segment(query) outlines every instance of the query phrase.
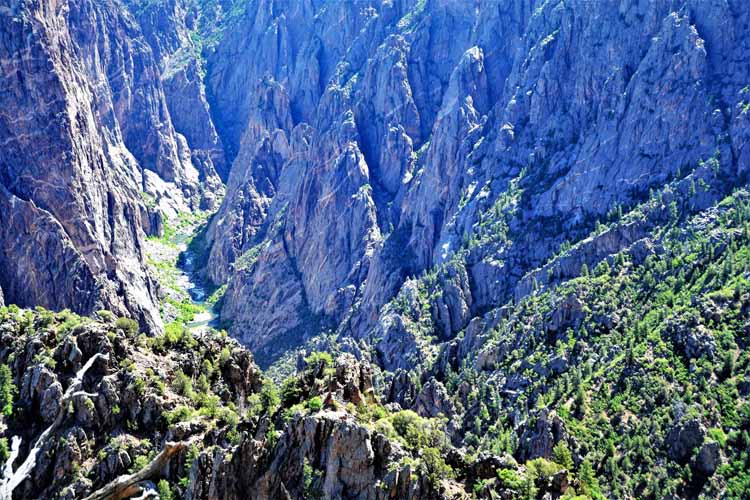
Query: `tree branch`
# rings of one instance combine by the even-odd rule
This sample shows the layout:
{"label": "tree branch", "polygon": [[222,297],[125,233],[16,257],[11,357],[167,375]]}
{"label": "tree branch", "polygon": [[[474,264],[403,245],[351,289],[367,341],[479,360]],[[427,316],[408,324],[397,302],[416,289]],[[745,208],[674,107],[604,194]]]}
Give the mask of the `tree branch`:
{"label": "tree branch", "polygon": [[48,436],[53,433],[62,422],[67,412],[68,403],[80,392],[84,377],[88,371],[98,359],[109,360],[108,354],[97,353],[88,360],[76,374],[61,399],[60,408],[56,417],[52,424],[41,433],[23,463],[13,472],[12,465],[19,452],[21,441],[20,437],[14,435],[11,456],[5,465],[2,478],[0,478],[0,500],[11,500],[13,491],[29,476],[36,465],[37,456]]}
{"label": "tree branch", "polygon": [[88,496],[83,500],[120,500],[136,494],[140,493],[142,488],[138,484],[155,476],[165,467],[173,456],[187,448],[191,441],[183,441],[181,442],[167,442],[161,452],[148,464],[136,473],[120,476],[100,489]]}

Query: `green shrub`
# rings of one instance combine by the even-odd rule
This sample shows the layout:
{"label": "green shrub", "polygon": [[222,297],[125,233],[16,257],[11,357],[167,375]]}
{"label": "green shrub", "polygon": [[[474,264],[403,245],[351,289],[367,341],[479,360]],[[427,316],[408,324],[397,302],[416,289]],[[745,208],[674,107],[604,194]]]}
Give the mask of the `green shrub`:
{"label": "green shrub", "polygon": [[323,404],[321,398],[317,396],[315,396],[307,401],[307,405],[309,409],[313,412],[316,412],[322,409]]}
{"label": "green shrub", "polygon": [[605,259],[604,259],[596,266],[594,270],[594,274],[597,276],[607,276],[610,274],[611,270],[610,266],[607,260]]}
{"label": "green shrub", "polygon": [[138,472],[139,471],[147,466],[149,462],[149,459],[147,455],[140,455],[135,458],[130,469],[132,473]]}
{"label": "green shrub", "polygon": [[103,321],[108,323],[113,321],[114,319],[114,314],[111,312],[107,310],[100,310],[95,314]]}
{"label": "green shrub", "polygon": [[133,383],[133,389],[136,394],[140,396],[144,394],[145,393],[146,383],[144,379],[140,377],[135,377],[135,379]]}
{"label": "green shrub", "polygon": [[708,432],[708,436],[715,441],[719,443],[722,448],[726,447],[727,437],[722,428],[711,428]]}
{"label": "green shrub", "polygon": [[281,398],[274,382],[269,378],[264,378],[260,394],[260,400],[262,407],[262,409],[270,415],[275,413],[281,402]]}
{"label": "green shrub", "polygon": [[207,393],[210,389],[210,384],[205,374],[201,374],[198,378],[197,383],[196,381],[196,386],[199,392],[203,393]]}
{"label": "green shrub", "polygon": [[565,468],[561,465],[540,457],[526,462],[527,476],[529,478],[535,483],[546,480],[547,478]]}
{"label": "green shrub", "polygon": [[194,412],[190,407],[183,405],[179,405],[173,411],[169,411],[164,414],[167,425],[171,425],[174,423],[189,421],[193,418]]}
{"label": "green shrub", "polygon": [[572,455],[565,442],[560,441],[553,447],[553,454],[554,462],[560,465],[568,470],[572,470],[573,466],[573,462]]}
{"label": "green shrub", "polygon": [[0,412],[8,418],[12,414],[13,408],[13,400],[16,389],[13,383],[13,377],[10,369],[5,365],[0,365]]}
{"label": "green shrub", "polygon": [[221,351],[219,357],[218,363],[220,367],[223,367],[229,360],[231,356],[231,352],[229,348],[228,347],[224,347]]}
{"label": "green shrub", "polygon": [[278,440],[278,436],[276,432],[275,427],[273,423],[271,423],[268,428],[265,437],[266,444],[269,449],[273,449]]}
{"label": "green shrub", "polygon": [[421,450],[421,458],[426,467],[427,476],[433,485],[438,485],[441,479],[454,477],[453,469],[446,463],[440,450],[433,447],[426,447]]}
{"label": "green shrub", "polygon": [[286,407],[299,403],[302,397],[302,389],[297,378],[292,377],[287,379],[282,383],[281,394],[282,405]]}
{"label": "green shrub", "polygon": [[126,336],[130,338],[134,337],[138,334],[139,328],[138,323],[134,320],[125,317],[121,317],[116,320],[115,324],[115,328],[123,332]]}
{"label": "green shrub", "polygon": [[305,458],[303,466],[303,476],[304,498],[306,499],[313,500],[323,498],[323,493],[317,485],[319,483],[322,473],[313,468]]}
{"label": "green shrub", "polygon": [[592,464],[588,458],[585,458],[581,464],[579,470],[580,492],[584,495],[586,495],[596,499],[602,497],[600,486],[593,470]]}
{"label": "green shrub", "polygon": [[501,469],[497,471],[498,478],[501,486],[508,489],[519,491],[523,488],[524,484],[524,478],[519,475],[515,470],[509,469]]}
{"label": "green shrub", "polygon": [[421,417],[412,410],[404,410],[394,414],[390,417],[393,427],[397,434],[413,449],[418,449],[426,447],[433,447],[440,448],[444,447],[447,441],[444,433],[440,428],[440,424],[434,419],[428,419]]}
{"label": "green shrub", "polygon": [[166,345],[177,345],[186,348],[191,348],[195,346],[196,342],[184,324],[185,323],[175,321],[166,325],[163,337],[165,338]]}
{"label": "green shrub", "polygon": [[178,370],[175,375],[172,385],[174,389],[177,393],[192,399],[195,397],[194,391],[191,378],[186,375],[182,370]]}
{"label": "green shrub", "polygon": [[205,395],[200,398],[201,400],[201,407],[199,411],[200,414],[213,418],[215,418],[219,415],[220,399],[217,395]]}
{"label": "green shrub", "polygon": [[333,361],[332,356],[326,352],[320,352],[316,351],[309,354],[305,359],[305,361],[309,367],[313,368],[317,368],[322,363],[324,367],[333,366]]}
{"label": "green shrub", "polygon": [[163,479],[158,482],[157,489],[158,494],[160,500],[173,500],[173,495],[169,483]]}

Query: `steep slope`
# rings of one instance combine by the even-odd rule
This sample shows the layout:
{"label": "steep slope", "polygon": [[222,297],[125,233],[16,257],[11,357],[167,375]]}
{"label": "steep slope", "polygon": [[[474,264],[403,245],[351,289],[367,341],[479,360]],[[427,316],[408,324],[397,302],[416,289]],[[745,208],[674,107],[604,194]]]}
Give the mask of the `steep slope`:
{"label": "steep slope", "polygon": [[0,152],[0,226],[0,285],[8,302],[23,305],[41,305],[56,309],[68,308],[87,314],[103,307],[123,314],[129,311],[137,315],[142,326],[159,331],[158,290],[146,271],[142,243],[144,235],[160,233],[163,214],[170,216],[215,199],[215,193],[203,197],[204,186],[215,191],[220,184],[210,161],[201,161],[206,144],[195,145],[196,156],[172,124],[161,79],[162,73],[135,20],[118,1],[94,2],[85,0],[61,3],[45,1],[13,2],[1,13],[3,38],[2,123],[3,148]]}
{"label": "steep slope", "polygon": [[[43,456],[16,492],[16,498],[61,493],[63,498],[80,498],[127,472],[142,471],[166,442],[187,442],[165,466],[149,474],[139,487],[192,498],[467,498],[557,498],[579,494],[585,498],[745,498],[750,490],[747,447],[750,430],[750,358],[747,353],[750,300],[750,194],[743,188],[724,198],[719,190],[725,183],[708,163],[652,195],[649,200],[561,252],[529,278],[530,289],[472,320],[458,336],[443,343],[435,336],[448,327],[442,315],[461,276],[459,259],[408,283],[382,314],[404,329],[390,338],[371,339],[374,349],[359,349],[344,337],[317,343],[332,354],[310,351],[297,359],[297,371],[278,386],[262,376],[248,351],[216,331],[194,337],[185,329],[155,338],[138,335],[137,324],[102,311],[94,321],[67,313],[31,312],[12,307],[0,309],[0,431],[30,444],[52,421],[59,421],[51,437],[42,441]],[[56,420],[74,373],[97,353],[107,356],[93,365],[63,418]],[[16,465],[27,455],[25,446]]]}
{"label": "steep slope", "polygon": [[[257,352],[262,363],[275,358],[280,349],[329,328],[347,336],[366,337],[378,328],[381,307],[401,289],[406,280],[465,252],[465,280],[446,336],[455,335],[477,314],[509,298],[524,275],[553,256],[561,244],[583,239],[607,213],[642,202],[649,192],[711,157],[721,157],[721,175],[740,185],[746,175],[746,116],[735,109],[749,72],[744,54],[746,9],[738,2],[625,3],[617,7],[591,2],[479,2],[474,10],[454,1],[365,3],[335,2],[250,2],[213,56],[208,78],[229,143],[240,146],[230,177],[227,196],[207,235],[212,246],[206,273],[217,283],[229,282],[221,315],[235,335]],[[330,39],[331,19],[346,19],[348,23]],[[237,81],[247,82],[245,98],[237,88]]]}
{"label": "steep slope", "polygon": [[[101,122],[107,117],[95,112],[96,95],[86,79],[84,65],[75,55],[76,48],[64,14],[48,3],[17,4],[3,12],[3,72],[10,77],[2,79],[3,110],[2,186],[2,287],[9,302],[61,308],[67,306],[85,313],[105,306],[115,310],[140,312],[143,323],[155,327],[161,323],[154,308],[155,289],[140,265],[142,257],[136,243],[149,228],[151,220],[140,195],[142,175],[134,159],[124,147],[118,129],[109,134]],[[118,295],[118,287],[124,287],[124,293]]]}
{"label": "steep slope", "polygon": [[[682,219],[678,208],[705,199],[699,182],[683,196],[672,186],[620,221],[563,253],[541,275],[555,276],[562,265],[584,262],[580,276],[544,286],[540,278],[533,291],[516,304],[508,303],[472,321],[460,337],[442,346],[422,378],[445,387],[442,405],[454,409],[454,421],[462,423],[462,430],[453,435],[478,450],[511,451],[520,462],[542,457],[582,473],[600,475],[595,488],[609,498],[741,498],[748,493],[747,446],[750,426],[747,346],[748,338],[747,238],[748,194],[744,188],[691,218]],[[621,242],[625,249],[589,268],[585,264],[592,248],[648,220],[654,221],[662,212],[662,222],[629,243]],[[436,318],[417,305],[401,300],[404,319],[420,321],[424,332]],[[409,391],[393,389],[394,398]]]}

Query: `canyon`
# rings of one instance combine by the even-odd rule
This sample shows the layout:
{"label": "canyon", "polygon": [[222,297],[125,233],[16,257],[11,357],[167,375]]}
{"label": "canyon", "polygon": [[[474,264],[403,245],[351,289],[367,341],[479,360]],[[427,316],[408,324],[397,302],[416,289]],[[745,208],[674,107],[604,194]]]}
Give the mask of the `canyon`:
{"label": "canyon", "polygon": [[[650,498],[742,498],[750,489],[747,473],[750,420],[748,172],[750,168],[750,9],[740,0],[601,1],[555,0],[5,0],[0,7],[0,285],[0,364],[9,368],[10,411],[0,422],[3,438],[20,437],[11,473],[44,431],[44,456],[4,498],[122,498],[100,492],[127,479],[146,494],[192,498]],[[168,461],[142,480],[136,474],[161,457]],[[68,397],[63,388],[77,382],[87,394]],[[76,375],[96,353],[107,354],[80,376]]]}

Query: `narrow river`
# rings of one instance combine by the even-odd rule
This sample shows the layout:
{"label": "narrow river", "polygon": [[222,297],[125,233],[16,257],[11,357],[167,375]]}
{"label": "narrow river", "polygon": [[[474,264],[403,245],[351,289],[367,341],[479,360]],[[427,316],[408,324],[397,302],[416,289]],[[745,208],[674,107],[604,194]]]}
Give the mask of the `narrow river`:
{"label": "narrow river", "polygon": [[209,290],[204,280],[199,274],[196,263],[198,257],[186,242],[190,238],[191,234],[177,234],[176,239],[179,256],[177,260],[177,283],[181,288],[187,292],[193,304],[201,307],[201,312],[196,313],[194,319],[186,325],[192,331],[201,331],[207,328],[216,326],[217,321],[217,317],[212,305],[207,302],[209,295]]}

